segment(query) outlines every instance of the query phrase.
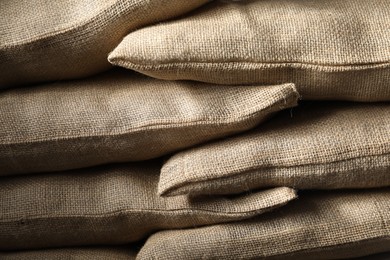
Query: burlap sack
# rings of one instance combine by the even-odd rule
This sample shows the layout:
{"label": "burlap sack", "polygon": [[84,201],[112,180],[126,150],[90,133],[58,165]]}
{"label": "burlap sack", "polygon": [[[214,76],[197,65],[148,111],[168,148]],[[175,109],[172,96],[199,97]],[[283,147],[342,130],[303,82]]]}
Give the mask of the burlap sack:
{"label": "burlap sack", "polygon": [[47,249],[32,251],[24,251],[4,252],[0,252],[0,259],[5,260],[136,260],[136,251],[123,247],[124,248],[110,247],[93,247],[89,248],[73,248],[51,249]]}
{"label": "burlap sack", "polygon": [[189,1],[173,0],[81,0],[54,1],[50,0],[25,0],[9,1],[0,1],[0,88],[9,87],[13,85],[50,80],[58,80],[82,77],[91,74],[108,69],[110,66],[107,60],[108,53],[117,45],[128,32],[145,25],[170,18],[184,13],[209,1],[207,0],[193,0]]}
{"label": "burlap sack", "polygon": [[165,195],[172,195],[192,193],[197,194],[235,193],[256,188],[283,186],[294,187],[300,189],[319,189],[364,188],[390,186],[390,104],[384,103],[369,104],[340,102],[320,102],[316,103],[306,103],[291,111],[286,111],[248,133],[183,151],[170,158],[162,168],[159,186],[159,193]]}
{"label": "burlap sack", "polygon": [[363,256],[381,252],[390,251],[390,189],[381,190],[366,190],[356,191],[304,193],[300,195],[300,199],[280,209],[252,220],[206,227],[183,230],[158,232],[150,237],[138,255],[137,259],[259,259],[336,259]]}
{"label": "burlap sack", "polygon": [[179,196],[171,198],[162,198],[157,195],[157,187],[161,162],[148,162],[141,164],[130,164],[107,166],[54,174],[39,175],[18,177],[3,177],[0,184],[0,250],[10,250],[87,245],[105,245],[124,244],[139,240],[156,230],[189,227],[246,219],[283,205],[296,197],[294,190],[284,187],[250,193],[232,197],[222,197],[189,198],[185,196]]}
{"label": "burlap sack", "polygon": [[52,171],[72,169],[113,162],[124,162],[151,159],[196,144],[249,129],[268,118],[272,113],[297,104],[298,94],[292,84],[269,86],[259,86],[221,87],[213,85],[190,82],[171,82],[152,79],[123,70],[110,72],[90,79],[49,84],[34,88],[13,89],[3,92],[0,96],[0,175]]}
{"label": "burlap sack", "polygon": [[111,63],[141,72],[154,77],[171,80],[186,79],[225,84],[241,84],[246,83],[267,84],[294,83],[304,99],[335,99],[369,101],[390,100],[390,10],[388,0],[333,0],[319,1],[285,0],[246,0],[242,1],[219,1],[205,6],[186,18],[149,27],[130,33],[108,57]]}

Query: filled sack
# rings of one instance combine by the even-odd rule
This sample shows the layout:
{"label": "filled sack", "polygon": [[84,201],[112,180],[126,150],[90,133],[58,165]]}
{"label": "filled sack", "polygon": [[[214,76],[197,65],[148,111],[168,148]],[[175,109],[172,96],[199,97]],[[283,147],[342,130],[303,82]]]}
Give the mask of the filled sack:
{"label": "filled sack", "polygon": [[240,132],[254,127],[268,118],[276,112],[296,105],[299,96],[293,84],[287,84],[268,86],[227,86],[223,88],[215,85],[192,82],[169,82],[150,78],[123,70],[114,70],[89,79],[52,83],[33,88],[28,87],[3,91],[0,96],[0,176],[39,172],[59,171],[92,166],[108,163],[146,160],[162,156],[175,151],[207,141]]}
{"label": "filled sack", "polygon": [[270,120],[249,132],[180,152],[172,156],[162,168],[159,186],[159,194],[170,196],[180,194],[231,194],[259,188],[286,186],[301,189],[323,189],[366,188],[390,186],[390,104],[384,103],[307,102],[292,110],[282,112]]}
{"label": "filled sack", "polygon": [[388,0],[329,0],[323,1],[301,0],[246,0],[242,1],[215,1],[193,12],[184,18],[147,27],[131,33],[120,43],[110,55],[109,59],[112,64],[135,70],[153,77],[170,80],[187,79],[220,84],[271,84],[294,83],[304,99],[322,99],[368,101],[390,101],[390,10]]}
{"label": "filled sack", "polygon": [[0,89],[29,83],[78,78],[94,74],[109,69],[110,65],[107,59],[108,55],[127,33],[143,26],[180,15],[200,6],[210,0],[193,0],[189,1],[175,0],[107,0],[103,1],[97,0],[72,0],[62,1],[40,0],[18,0],[14,1],[0,1]]}
{"label": "filled sack", "polygon": [[390,189],[368,189],[368,190],[313,192],[307,192],[300,194],[300,198],[284,207],[251,220],[199,228],[158,232],[150,237],[139,253],[137,259],[256,259],[342,259],[363,256],[390,251]]}
{"label": "filled sack", "polygon": [[173,198],[162,198],[157,195],[157,188],[161,161],[149,161],[144,163],[139,163],[104,166],[58,173],[10,177],[2,177],[0,184],[0,250],[11,250],[34,249],[56,247],[127,244],[147,237],[150,233],[160,230],[199,226],[231,221],[236,221],[249,218],[283,205],[297,197],[295,192],[292,188],[283,187],[234,196],[220,196],[193,198],[186,196],[177,196]]}

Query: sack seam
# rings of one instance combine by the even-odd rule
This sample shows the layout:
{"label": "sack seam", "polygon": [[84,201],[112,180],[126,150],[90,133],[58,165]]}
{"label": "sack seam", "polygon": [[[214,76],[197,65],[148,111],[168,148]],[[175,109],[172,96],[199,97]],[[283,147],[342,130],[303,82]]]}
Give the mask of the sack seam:
{"label": "sack seam", "polygon": [[[255,61],[224,61],[202,62],[198,61],[190,62],[163,62],[154,64],[152,63],[148,63],[140,64],[128,61],[126,58],[116,57],[118,58],[109,58],[109,62],[115,65],[141,71],[161,72],[159,70],[175,67],[183,69],[187,68],[189,66],[202,66],[206,65],[210,66],[235,65],[258,65],[260,69],[286,68],[299,69],[309,69],[321,71],[332,71],[330,72],[339,71],[351,71],[372,69],[385,68],[390,68],[390,61],[374,62],[370,63],[342,64],[339,65],[335,64],[327,64],[304,62],[291,62],[287,61],[275,62],[267,61],[269,62]],[[334,68],[338,68],[338,70],[334,70]]]}
{"label": "sack seam", "polygon": [[128,214],[149,213],[155,213],[164,215],[166,213],[177,213],[179,217],[181,213],[188,214],[209,214],[210,216],[229,217],[240,217],[251,216],[285,204],[292,200],[296,197],[294,193],[286,195],[284,198],[275,197],[278,201],[271,205],[261,208],[248,210],[240,212],[220,212],[212,210],[206,209],[200,209],[186,208],[166,210],[156,209],[137,209],[119,210],[107,213],[85,214],[58,215],[54,216],[44,215],[39,215],[19,217],[11,218],[0,219],[0,223],[3,224],[10,222],[20,221],[27,220],[25,221],[36,220],[54,219],[73,218],[98,218],[113,217],[117,217]]}
{"label": "sack seam", "polygon": [[[369,158],[377,156],[389,156],[390,152],[386,152],[379,154],[373,154],[362,156],[352,157],[341,160],[330,161],[321,163],[311,163],[303,164],[288,166],[261,167],[246,168],[241,170],[240,172],[230,173],[232,174],[213,178],[195,178],[188,181],[177,183],[173,186],[166,182],[164,183],[163,187],[166,187],[160,190],[159,193],[161,195],[172,195],[181,194],[180,190],[184,188],[190,188],[191,185],[196,184],[200,185],[206,183],[209,181],[213,181],[221,179],[226,179],[243,174],[247,174],[248,172],[257,171],[264,169],[285,169],[298,167],[303,166],[314,166],[325,165],[331,163],[336,163],[341,164],[351,160]],[[188,176],[187,171],[183,167],[177,166],[180,167],[182,176]],[[189,160],[184,160],[184,158],[181,158],[182,163],[178,164],[183,166]],[[383,166],[375,167],[375,169],[380,168],[385,168],[390,167],[387,165]],[[161,183],[161,176],[160,181]]]}

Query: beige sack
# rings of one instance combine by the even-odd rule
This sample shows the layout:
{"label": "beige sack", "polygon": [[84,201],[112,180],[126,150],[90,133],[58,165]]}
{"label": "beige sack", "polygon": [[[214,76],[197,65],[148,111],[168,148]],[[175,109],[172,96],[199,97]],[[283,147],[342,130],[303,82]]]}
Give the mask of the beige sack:
{"label": "beige sack", "polygon": [[230,138],[183,151],[170,158],[162,168],[159,186],[159,193],[164,195],[191,194],[211,194],[222,193],[229,194],[257,188],[285,186],[294,187],[300,189],[319,189],[364,188],[390,186],[390,104],[384,103],[369,104],[332,102],[304,103],[298,108],[289,111],[285,111],[252,131]]}
{"label": "beige sack", "polygon": [[272,113],[297,104],[298,94],[292,84],[269,86],[255,86],[223,87],[193,82],[169,82],[136,75],[125,70],[109,72],[89,79],[49,84],[34,88],[11,89],[0,94],[0,175],[65,170],[91,166],[107,163],[144,160],[158,157],[189,146],[252,128],[269,117]]}
{"label": "beige sack", "polygon": [[184,13],[209,1],[207,0],[193,0],[189,1],[177,0],[74,0],[59,1],[47,0],[1,0],[0,5],[0,89],[26,83],[54,80],[59,80],[83,77],[108,69],[110,66],[107,60],[108,53],[119,43],[126,34],[135,29],[145,25],[170,18]]}
{"label": "beige sack", "polygon": [[302,193],[299,199],[280,209],[252,220],[206,227],[183,230],[158,232],[150,237],[138,255],[136,259],[186,259],[264,259],[341,259],[368,255],[381,252],[390,251],[390,188],[381,190],[370,190],[333,192]]}
{"label": "beige sack", "polygon": [[185,18],[148,27],[129,34],[109,56],[111,63],[141,72],[154,77],[172,80],[187,79],[224,84],[240,84],[247,83],[266,84],[295,83],[303,99],[335,99],[369,101],[390,100],[390,8],[388,0],[328,0],[324,1],[280,0],[246,0],[242,1],[217,1],[204,7]]}
{"label": "beige sack", "polygon": [[90,248],[73,248],[51,249],[46,249],[34,251],[24,251],[4,252],[0,252],[0,259],[5,260],[135,260],[137,252],[133,250],[129,249],[125,247],[121,248],[113,247],[92,247]]}
{"label": "beige sack", "polygon": [[171,198],[162,198],[157,195],[157,187],[161,162],[148,162],[141,164],[132,164],[116,165],[52,174],[17,177],[3,177],[0,183],[0,250],[10,250],[89,245],[111,245],[128,243],[139,240],[156,230],[189,227],[246,219],[283,205],[296,197],[294,190],[283,187],[230,197],[210,197],[190,199],[186,196],[178,196]]}

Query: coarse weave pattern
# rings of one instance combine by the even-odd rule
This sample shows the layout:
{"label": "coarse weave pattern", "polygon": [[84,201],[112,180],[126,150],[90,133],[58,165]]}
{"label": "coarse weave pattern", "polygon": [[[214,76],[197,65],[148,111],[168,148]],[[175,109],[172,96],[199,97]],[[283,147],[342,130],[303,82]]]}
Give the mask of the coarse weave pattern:
{"label": "coarse weave pattern", "polygon": [[280,209],[251,220],[200,228],[183,230],[158,232],[150,237],[138,255],[137,259],[261,259],[333,259],[363,256],[381,252],[390,251],[390,189],[379,190],[372,190],[305,193],[300,195],[300,199]]}
{"label": "coarse weave pattern", "polygon": [[286,111],[250,132],[234,137],[184,151],[172,156],[162,169],[159,186],[159,194],[170,195],[191,193],[206,194],[224,193],[230,194],[261,187],[287,186],[302,189],[364,188],[390,186],[390,105],[386,103],[373,104],[338,102],[320,102],[316,103],[306,103],[291,111]]}
{"label": "coarse weave pattern", "polygon": [[269,86],[257,86],[223,87],[193,82],[173,82],[158,80],[132,74],[127,71],[115,71],[90,79],[49,84],[34,88],[13,89],[3,92],[0,96],[0,175],[66,170],[113,162],[123,162],[143,160],[159,157],[170,152],[209,140],[246,130],[254,127],[275,112],[297,104],[298,94],[292,84]]}
{"label": "coarse weave pattern", "polygon": [[301,0],[247,0],[234,3],[218,1],[205,6],[186,18],[156,25],[130,33],[109,56],[110,62],[154,77],[171,80],[186,79],[225,84],[239,84],[248,83],[277,84],[289,82],[295,83],[303,99],[334,99],[368,101],[390,101],[390,5],[388,0],[329,0],[323,1]]}
{"label": "coarse weave pattern", "polygon": [[86,76],[109,68],[110,66],[107,60],[108,53],[115,47],[128,32],[144,25],[163,20],[182,14],[209,1],[207,0],[193,0],[189,1],[175,0],[83,0],[52,1],[48,0],[19,0],[13,1],[5,0],[0,2],[0,89],[20,84],[50,80],[59,80]]}
{"label": "coarse weave pattern", "polygon": [[49,249],[33,251],[26,251],[4,252],[0,252],[0,259],[5,260],[136,260],[136,252],[124,247],[123,248],[109,247],[97,247],[95,248],[73,248],[53,249]]}
{"label": "coarse weave pattern", "polygon": [[297,196],[293,189],[283,187],[230,197],[217,197],[195,198],[191,199],[186,196],[178,196],[171,198],[162,198],[157,195],[157,188],[161,162],[148,162],[144,164],[129,164],[110,166],[53,174],[16,177],[3,177],[0,183],[0,203],[1,207],[0,222],[0,250],[11,250],[71,246],[94,245],[108,245],[129,243],[141,239],[156,230],[189,227],[246,219],[283,205]]}

